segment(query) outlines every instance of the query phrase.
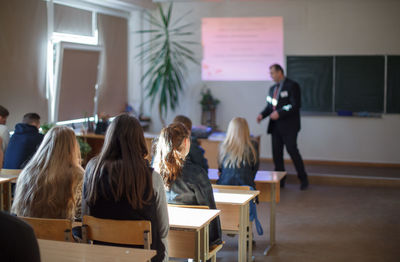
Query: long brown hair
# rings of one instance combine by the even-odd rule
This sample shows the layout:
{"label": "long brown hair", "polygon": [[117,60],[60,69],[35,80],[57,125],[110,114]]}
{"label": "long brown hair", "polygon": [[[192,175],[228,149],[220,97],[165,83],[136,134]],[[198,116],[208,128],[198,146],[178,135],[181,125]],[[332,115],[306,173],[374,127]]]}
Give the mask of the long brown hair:
{"label": "long brown hair", "polygon": [[[103,197],[108,198],[105,188],[110,188],[114,201],[127,200],[133,209],[141,209],[145,205],[150,204],[153,196],[153,190],[151,169],[148,162],[145,158],[148,154],[142,127],[137,119],[126,114],[121,114],[114,119],[108,128],[105,137],[105,141],[100,154],[95,160],[94,166],[87,175],[87,179],[85,197],[89,203],[94,204],[100,193]],[[106,173],[108,175],[107,180],[103,179]]]}
{"label": "long brown hair", "polygon": [[172,182],[175,181],[180,174],[184,163],[185,157],[182,152],[183,152],[185,146],[184,142],[185,138],[189,138],[189,132],[185,126],[181,123],[173,123],[168,126],[162,129],[157,142],[156,143],[155,155],[153,163],[153,166],[156,171],[159,172],[162,177],[167,188],[169,188]]}
{"label": "long brown hair", "polygon": [[83,170],[80,164],[80,152],[75,135],[72,129],[64,126],[56,126],[48,131],[38,149],[21,173],[18,178],[12,211],[19,216],[24,216],[46,218],[62,218],[73,219],[75,212],[75,208],[79,197],[77,193],[82,185],[83,174]]}

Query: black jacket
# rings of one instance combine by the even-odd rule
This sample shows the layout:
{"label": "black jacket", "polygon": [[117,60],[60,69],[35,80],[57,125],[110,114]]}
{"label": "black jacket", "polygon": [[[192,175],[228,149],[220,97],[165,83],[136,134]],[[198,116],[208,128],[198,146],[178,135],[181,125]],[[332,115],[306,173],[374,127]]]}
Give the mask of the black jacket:
{"label": "black jacket", "polygon": [[2,262],[23,262],[27,261],[34,262],[40,262],[40,254],[38,245],[33,229],[27,224],[23,221],[18,218],[6,213],[0,211],[0,254]]}
{"label": "black jacket", "polygon": [[[286,134],[292,132],[298,132],[300,129],[300,118],[301,96],[300,87],[298,83],[287,78],[285,78],[283,84],[279,93],[276,108],[275,110],[279,113],[279,120],[270,120],[268,127],[267,133],[272,133],[272,131],[277,131],[281,134]],[[273,108],[272,101],[274,90],[277,85],[273,85],[270,89],[267,98],[267,104],[264,110],[260,114],[265,118],[269,116],[273,112]]]}
{"label": "black jacket", "polygon": [[191,141],[190,150],[188,154],[186,159],[191,161],[192,163],[201,166],[207,173],[208,171],[208,162],[204,155],[205,152],[203,148],[202,149],[196,138],[192,138]]}
{"label": "black jacket", "polygon": [[[171,185],[169,190],[166,190],[167,202],[172,204],[195,205],[203,205],[207,206],[211,209],[216,209],[216,205],[214,199],[212,187],[208,177],[208,173],[201,167],[192,163],[189,159],[187,159],[182,170],[181,174]],[[222,242],[222,236],[219,216],[210,223],[209,230],[209,237],[210,245],[219,244]]]}
{"label": "black jacket", "polygon": [[[116,202],[112,198],[112,194],[107,182],[108,180],[108,174],[105,168],[103,171],[103,175],[98,183],[104,185],[105,194],[101,191],[101,186],[98,186],[98,197],[93,205],[87,202],[87,178],[89,174],[95,166],[96,158],[93,158],[88,164],[85,171],[85,176],[82,195],[82,215],[88,215],[104,219],[127,220],[147,220],[151,221],[151,226],[152,240],[151,249],[157,250],[156,256],[151,259],[152,262],[167,261],[166,254],[166,248],[164,244],[161,240],[162,237],[167,238],[168,231],[165,232],[165,227],[169,228],[168,216],[166,211],[165,217],[161,217],[159,210],[163,204],[166,210],[165,192],[162,179],[159,174],[154,172],[152,173],[154,193],[152,204],[144,206],[142,209],[133,209],[126,198]],[[115,245],[99,242],[101,244]],[[117,246],[127,246],[125,245],[116,245]]]}

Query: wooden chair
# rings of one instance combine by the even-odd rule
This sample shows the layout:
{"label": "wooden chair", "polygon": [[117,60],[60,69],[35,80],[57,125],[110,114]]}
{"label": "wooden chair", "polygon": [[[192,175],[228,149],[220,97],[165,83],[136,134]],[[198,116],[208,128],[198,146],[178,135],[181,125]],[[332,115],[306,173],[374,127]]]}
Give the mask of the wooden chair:
{"label": "wooden chair", "polygon": [[[225,242],[220,243],[222,244],[210,246],[209,249],[207,260],[210,259],[211,259],[212,262],[216,262],[216,254],[221,248],[222,250],[223,245]],[[188,205],[172,204],[168,204],[168,206],[183,208],[190,208],[205,209],[209,209],[209,207],[208,206],[198,205]],[[173,245],[175,243],[169,243],[169,245]]]}
{"label": "wooden chair", "polygon": [[0,177],[4,179],[8,179],[10,181],[3,184],[2,182],[0,185],[0,210],[11,210],[12,196],[11,184],[15,184],[18,177],[18,176],[22,170],[23,169],[1,169],[0,172]]}
{"label": "wooden chair", "polygon": [[37,238],[39,239],[52,240],[63,241],[74,242],[72,235],[72,224],[70,220],[66,219],[52,219],[42,218],[22,217],[18,217],[28,223],[33,229]]}
{"label": "wooden chair", "polygon": [[116,244],[137,245],[143,245],[145,249],[149,249],[152,242],[151,233],[151,222],[144,220],[122,220],[102,219],[84,215],[82,223],[82,232],[83,242],[87,243],[90,241],[98,241]]}

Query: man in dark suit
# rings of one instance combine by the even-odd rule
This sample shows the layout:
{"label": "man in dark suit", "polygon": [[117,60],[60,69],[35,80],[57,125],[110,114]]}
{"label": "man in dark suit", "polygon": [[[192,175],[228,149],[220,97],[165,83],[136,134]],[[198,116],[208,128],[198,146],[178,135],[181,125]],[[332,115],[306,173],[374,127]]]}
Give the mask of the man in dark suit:
{"label": "man in dark suit", "polygon": [[[307,174],[304,167],[303,161],[297,146],[297,136],[300,129],[300,116],[301,96],[299,84],[285,77],[281,65],[275,64],[270,67],[270,75],[276,84],[271,87],[266,100],[267,104],[265,108],[257,117],[257,122],[260,124],[261,120],[269,116],[270,120],[267,133],[272,135],[272,145],[273,159],[275,167],[275,171],[284,171],[283,148],[285,146],[294,164],[301,183],[300,190],[306,190],[308,187],[308,181]],[[284,187],[286,177],[281,180],[281,187]]]}

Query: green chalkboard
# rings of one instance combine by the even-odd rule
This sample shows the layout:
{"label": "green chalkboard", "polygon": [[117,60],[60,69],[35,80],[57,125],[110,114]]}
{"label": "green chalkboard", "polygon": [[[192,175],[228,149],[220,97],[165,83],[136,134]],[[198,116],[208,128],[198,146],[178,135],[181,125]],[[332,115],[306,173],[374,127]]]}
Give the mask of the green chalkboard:
{"label": "green chalkboard", "polygon": [[335,56],[335,111],[345,110],[355,112],[363,112],[382,113],[384,110],[384,83],[385,79],[384,75],[385,61],[385,56]]}
{"label": "green chalkboard", "polygon": [[388,56],[387,59],[387,113],[400,113],[400,56]]}
{"label": "green chalkboard", "polygon": [[299,83],[301,90],[301,101],[302,103],[301,110],[308,112],[332,112],[333,94],[333,56],[287,56],[287,77]]}

